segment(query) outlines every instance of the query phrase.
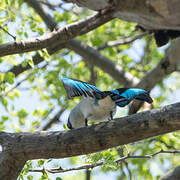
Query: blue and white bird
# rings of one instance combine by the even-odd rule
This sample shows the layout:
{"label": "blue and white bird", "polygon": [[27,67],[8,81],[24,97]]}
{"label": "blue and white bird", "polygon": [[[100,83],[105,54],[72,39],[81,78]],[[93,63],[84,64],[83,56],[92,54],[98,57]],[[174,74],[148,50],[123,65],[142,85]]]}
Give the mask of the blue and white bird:
{"label": "blue and white bird", "polygon": [[67,94],[67,97],[70,99],[77,96],[84,96],[84,97],[71,111],[68,120],[67,126],[71,129],[83,127],[88,125],[88,120],[97,121],[99,122],[111,120],[115,114],[117,106],[122,107],[126,106],[127,105],[134,99],[135,99],[148,102],[148,103],[152,103],[153,101],[148,92],[142,89],[132,88],[121,88],[113,90],[107,91],[102,91],[93,85],[89,84],[85,82],[73,79],[63,77],[62,80],[63,83]]}

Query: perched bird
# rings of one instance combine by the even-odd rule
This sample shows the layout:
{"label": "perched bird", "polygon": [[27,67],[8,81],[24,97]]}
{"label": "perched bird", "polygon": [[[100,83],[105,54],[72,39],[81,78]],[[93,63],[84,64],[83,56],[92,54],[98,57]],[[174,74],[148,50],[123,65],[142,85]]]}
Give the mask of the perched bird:
{"label": "perched bird", "polygon": [[89,84],[85,82],[73,79],[71,79],[63,77],[62,79],[68,98],[70,99],[77,96],[84,96],[84,97],[71,111],[69,116],[67,125],[69,129],[77,128],[87,126],[88,120],[97,121],[99,122],[113,119],[113,117],[116,111],[116,106],[123,107],[127,105],[134,99],[136,99],[150,103],[154,102],[153,101],[148,92],[142,89],[130,88],[121,88],[113,90],[107,91],[102,91],[93,85]]}
{"label": "perched bird", "polygon": [[148,30],[143,27],[144,26],[138,25],[137,24],[136,29],[140,29],[141,31],[146,32],[146,31],[150,33],[151,34],[152,32],[155,39],[157,46],[160,47],[166,45],[169,41],[174,39],[180,37],[180,30],[166,29],[158,29],[154,30],[156,29]]}

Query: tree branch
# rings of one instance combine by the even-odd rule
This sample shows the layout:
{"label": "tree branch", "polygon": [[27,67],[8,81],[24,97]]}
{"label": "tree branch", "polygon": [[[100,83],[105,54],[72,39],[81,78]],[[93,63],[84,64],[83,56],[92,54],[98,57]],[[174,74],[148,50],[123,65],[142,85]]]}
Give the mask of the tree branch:
{"label": "tree branch", "polygon": [[[26,161],[31,159],[50,158],[62,158],[91,153],[104,150],[113,147],[142,140],[153,136],[157,136],[166,133],[175,131],[180,129],[180,103],[176,103],[162,108],[143,112],[129,116],[121,118],[116,119],[109,122],[103,122],[96,125],[71,130],[67,131],[55,132],[46,132],[24,133],[12,133],[0,132],[0,144],[2,147],[2,152],[10,155],[13,154],[13,159]],[[0,179],[1,177],[2,171],[0,167]],[[5,168],[3,171],[8,172]],[[19,169],[18,165],[16,168]],[[6,167],[8,168],[8,164]]]}
{"label": "tree branch", "polygon": [[32,39],[19,41],[6,43],[0,45],[0,57],[13,54],[17,54],[20,53],[33,51],[55,46],[58,43],[64,43],[69,40],[75,37],[86,33],[96,28],[113,19],[112,13],[111,11],[107,11],[103,13],[98,13],[94,15],[80,21],[65,26],[45,35],[35,38]]}
{"label": "tree branch", "polygon": [[54,125],[54,123],[59,121],[60,116],[62,115],[65,110],[66,109],[60,109],[56,115],[41,129],[44,131],[50,128],[53,123]]}
{"label": "tree branch", "polygon": [[5,152],[1,152],[0,155],[0,179],[3,180],[13,180],[17,179],[18,176],[26,162],[26,161],[23,154],[22,155],[19,159],[16,159],[14,156],[13,152],[11,153]]}
{"label": "tree branch", "polygon": [[138,39],[139,39],[148,34],[147,32],[143,32],[145,33],[138,34],[134,36],[123,38],[113,41],[110,41],[106,43],[105,44],[98,47],[97,50],[102,50],[106,48],[111,47],[122,45],[131,43]]}
{"label": "tree branch", "polygon": [[55,28],[59,28],[57,26],[57,24],[50,14],[47,11],[42,4],[42,2],[37,0],[23,0],[28,4],[36,11],[46,24],[46,25],[52,32]]}
{"label": "tree branch", "polygon": [[[78,167],[66,169],[62,169],[62,167],[61,167],[54,169],[36,169],[28,170],[31,172],[39,172],[44,173],[44,171],[50,173],[62,173],[71,171],[87,169],[93,169],[93,168],[101,166],[105,164],[107,162],[100,162],[95,164],[91,164],[83,165]],[[150,159],[157,155],[162,153],[171,154],[173,153],[174,154],[180,153],[180,150],[175,150],[167,151],[162,150],[158,151],[150,155],[143,155],[139,156],[133,155],[128,154],[128,155],[121,157],[118,159],[114,161],[114,162],[118,164],[119,163],[125,160],[130,159]]]}
{"label": "tree branch", "polygon": [[162,180],[179,180],[180,178],[180,166],[177,166],[177,167],[170,171],[161,178],[159,179]]}
{"label": "tree branch", "polygon": [[65,0],[66,2],[70,2],[79,5],[79,6],[98,11],[105,9],[109,6],[111,2],[115,2],[116,4],[114,12],[114,16],[121,19],[126,20],[124,21],[136,22],[146,29],[173,29],[180,30],[179,20],[180,16],[179,9],[180,9],[180,5],[178,0],[165,1],[159,0],[154,1],[152,0],[141,0],[143,1],[137,0],[124,0],[126,1],[120,0],[115,0],[111,1],[103,0],[85,0]]}
{"label": "tree branch", "polygon": [[1,29],[10,36],[14,39],[14,42],[16,40],[16,36],[14,36],[7,31],[4,27],[0,25],[0,29]]}

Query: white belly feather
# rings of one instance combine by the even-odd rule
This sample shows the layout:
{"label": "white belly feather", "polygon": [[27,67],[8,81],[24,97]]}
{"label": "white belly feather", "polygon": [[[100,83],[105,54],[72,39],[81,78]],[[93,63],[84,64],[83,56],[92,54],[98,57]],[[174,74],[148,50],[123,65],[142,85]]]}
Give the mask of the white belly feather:
{"label": "white belly feather", "polygon": [[97,103],[96,103],[94,98],[90,98],[90,97],[82,99],[79,104],[78,104],[74,107],[70,113],[70,121],[72,125],[73,128],[85,127],[85,119],[95,121],[101,122],[102,121],[108,121],[111,117],[111,112],[113,116],[114,115],[116,111],[116,107],[114,102],[108,95],[107,97],[101,100],[97,101]]}
{"label": "white belly feather", "polygon": [[116,109],[114,101],[108,96],[107,97],[103,99],[98,101],[96,105],[95,100],[96,99],[90,98],[86,98],[81,101],[80,104],[82,112],[84,115],[88,120],[97,121],[108,121],[106,120],[110,119],[110,115],[112,112],[114,116]]}

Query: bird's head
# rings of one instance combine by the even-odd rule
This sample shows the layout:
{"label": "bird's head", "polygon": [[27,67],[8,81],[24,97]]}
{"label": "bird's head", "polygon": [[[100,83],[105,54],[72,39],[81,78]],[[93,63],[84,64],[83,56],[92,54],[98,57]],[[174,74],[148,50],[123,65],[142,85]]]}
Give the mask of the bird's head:
{"label": "bird's head", "polygon": [[141,93],[137,95],[136,95],[135,99],[143,101],[145,101],[150,104],[154,101],[153,100],[150,95],[148,91],[147,93],[146,91],[142,93]]}

